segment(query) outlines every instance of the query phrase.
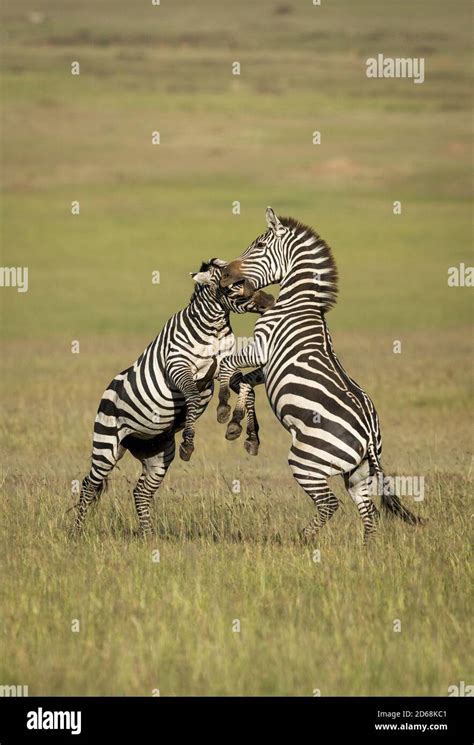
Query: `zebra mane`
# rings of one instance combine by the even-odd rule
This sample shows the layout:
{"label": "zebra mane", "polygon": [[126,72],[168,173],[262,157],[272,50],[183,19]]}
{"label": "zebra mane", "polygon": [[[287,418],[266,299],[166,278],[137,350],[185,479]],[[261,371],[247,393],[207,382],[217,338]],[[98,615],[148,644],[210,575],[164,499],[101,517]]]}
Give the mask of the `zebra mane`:
{"label": "zebra mane", "polygon": [[338,285],[338,272],[336,263],[330,247],[313,228],[291,217],[284,217],[278,216],[279,221],[294,233],[301,233],[300,238],[302,242],[310,238],[314,238],[315,242],[311,249],[317,250],[318,259],[324,258],[324,261],[318,262],[318,269],[324,270],[323,281],[331,283],[324,286],[324,293],[328,296],[321,299],[321,303],[320,308],[323,313],[329,310],[337,303]]}

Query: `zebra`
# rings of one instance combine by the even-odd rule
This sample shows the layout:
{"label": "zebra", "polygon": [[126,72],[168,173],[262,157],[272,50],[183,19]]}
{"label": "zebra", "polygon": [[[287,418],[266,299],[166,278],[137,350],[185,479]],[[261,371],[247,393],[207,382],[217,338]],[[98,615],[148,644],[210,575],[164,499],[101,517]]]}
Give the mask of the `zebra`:
{"label": "zebra", "polygon": [[[160,333],[148,346],[132,366],[116,375],[103,394],[95,420],[90,471],[83,480],[72,535],[80,534],[90,504],[99,498],[110,472],[127,450],[142,463],[142,473],[133,491],[140,532],[143,536],[151,532],[150,502],[175,456],[175,434],[183,429],[183,438],[179,448],[181,458],[188,462],[194,449],[194,423],[206,408],[213,394],[213,381],[217,374],[222,357],[232,351],[235,341],[229,318],[231,311],[240,314],[247,312],[262,313],[274,303],[274,297],[260,290],[248,297],[233,298],[229,291],[220,287],[222,267],[226,263],[218,258],[202,264],[200,271],[191,275],[196,284],[189,304],[170,318]],[[264,381],[260,370],[244,376],[240,373],[231,382],[232,388],[238,392],[240,383],[252,391],[248,403],[247,451],[254,456],[258,451],[258,424],[255,413],[253,387]]]}
{"label": "zebra", "polygon": [[[410,524],[422,522],[404,506],[385,477],[380,463],[382,444],[378,415],[370,398],[346,372],[335,353],[326,320],[326,312],[336,303],[338,274],[331,249],[313,229],[292,218],[277,217],[270,207],[266,210],[267,230],[250,244],[241,257],[229,263],[222,273],[221,285],[244,297],[269,284],[280,283],[280,293],[276,303],[255,325],[254,340],[238,353],[226,357],[220,368],[218,421],[227,422],[229,415],[229,382],[235,369],[250,367],[262,367],[267,395],[274,413],[293,438],[288,461],[295,480],[312,499],[316,507],[316,515],[302,531],[302,539],[313,541],[340,504],[328,485],[328,477],[338,474],[343,476],[345,485],[357,507],[364,526],[364,543],[375,530],[379,514],[372,499],[374,483],[382,484],[382,506]],[[240,434],[240,420],[247,393],[245,388],[239,395],[235,415],[227,428],[232,439]]]}

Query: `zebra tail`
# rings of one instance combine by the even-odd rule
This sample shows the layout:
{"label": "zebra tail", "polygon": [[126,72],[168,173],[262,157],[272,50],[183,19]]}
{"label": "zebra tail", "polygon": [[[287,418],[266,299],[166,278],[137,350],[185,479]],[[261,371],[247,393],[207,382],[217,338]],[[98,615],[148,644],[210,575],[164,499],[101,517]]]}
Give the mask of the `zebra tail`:
{"label": "zebra tail", "polygon": [[368,457],[377,478],[382,486],[381,491],[381,504],[385,512],[395,515],[405,522],[414,525],[420,525],[424,523],[423,519],[413,513],[403,505],[400,499],[395,493],[392,487],[386,488],[385,481],[385,476],[374,448],[373,443],[368,446]]}

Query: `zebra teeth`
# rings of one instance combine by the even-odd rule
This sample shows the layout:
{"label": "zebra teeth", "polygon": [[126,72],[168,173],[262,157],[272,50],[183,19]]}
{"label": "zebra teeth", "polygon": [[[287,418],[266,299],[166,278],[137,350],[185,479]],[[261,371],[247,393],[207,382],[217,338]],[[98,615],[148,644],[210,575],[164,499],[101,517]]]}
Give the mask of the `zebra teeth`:
{"label": "zebra teeth", "polygon": [[243,280],[239,280],[238,282],[231,283],[228,285],[228,289],[238,296],[243,296],[244,294],[244,290],[245,284]]}

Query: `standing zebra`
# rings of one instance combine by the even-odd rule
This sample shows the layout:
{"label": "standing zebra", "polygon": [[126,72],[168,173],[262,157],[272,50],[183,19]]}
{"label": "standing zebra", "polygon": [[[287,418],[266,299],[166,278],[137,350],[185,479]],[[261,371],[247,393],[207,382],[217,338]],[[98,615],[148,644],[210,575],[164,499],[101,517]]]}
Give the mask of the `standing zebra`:
{"label": "standing zebra", "polygon": [[[221,363],[218,420],[225,423],[229,415],[229,381],[235,369],[250,366],[262,366],[268,398],[276,416],[293,437],[288,460],[293,476],[315,503],[317,514],[303,532],[303,538],[312,539],[338,508],[338,501],[328,485],[327,478],[336,474],[343,475],[347,489],[357,506],[364,525],[364,540],[375,530],[378,513],[370,494],[374,475],[384,486],[381,496],[383,506],[409,523],[416,524],[421,520],[403,506],[384,477],[380,461],[382,447],[378,417],[371,399],[347,374],[335,354],[324,315],[337,301],[337,270],[330,248],[312,229],[291,218],[278,218],[271,208],[267,208],[267,231],[256,239],[239,259],[233,260],[222,272],[221,286],[232,288],[236,295],[246,296],[269,284],[280,283],[281,289],[277,302],[255,325],[254,340],[239,353],[228,357]],[[246,390],[240,393],[235,415],[227,428],[232,439],[240,433],[241,408],[245,402]]]}
{"label": "standing zebra", "polygon": [[[213,259],[201,266],[201,271],[192,275],[196,286],[188,306],[171,317],[159,335],[149,345],[133,365],[116,376],[103,394],[95,421],[90,473],[83,480],[73,531],[74,535],[81,531],[90,504],[100,496],[108,475],[127,449],[142,463],[143,471],[133,492],[141,534],[147,534],[151,531],[150,502],[175,456],[175,433],[184,429],[179,456],[188,461],[194,449],[194,423],[207,407],[213,392],[213,380],[217,374],[222,357],[232,351],[236,343],[229,321],[230,312],[243,313],[247,312],[262,313],[273,304],[275,298],[259,290],[250,297],[233,298],[230,292],[220,287],[221,272],[224,261]],[[258,449],[258,424],[255,416],[253,386],[264,380],[261,371],[255,371],[247,376],[238,375],[232,382],[232,388],[237,391],[241,382],[252,390],[248,408],[248,438],[245,449],[255,455]]]}

